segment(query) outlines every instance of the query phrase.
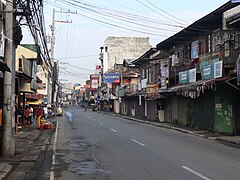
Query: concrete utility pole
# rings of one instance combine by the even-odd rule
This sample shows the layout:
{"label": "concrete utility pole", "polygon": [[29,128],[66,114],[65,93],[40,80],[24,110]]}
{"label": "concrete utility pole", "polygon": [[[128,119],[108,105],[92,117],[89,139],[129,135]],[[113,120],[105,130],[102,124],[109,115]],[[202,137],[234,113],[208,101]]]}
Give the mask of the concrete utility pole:
{"label": "concrete utility pole", "polygon": [[6,1],[6,8],[5,23],[6,21],[5,28],[5,49],[4,60],[7,64],[11,71],[11,72],[4,71],[4,80],[3,87],[4,85],[3,100],[3,120],[2,125],[3,129],[2,134],[2,150],[1,148],[2,157],[8,157],[14,155],[15,151],[14,131],[13,128],[15,126],[15,122],[13,123],[15,120],[14,112],[15,106],[15,95],[14,97],[15,91],[15,64],[14,53],[13,48],[14,50],[13,33],[13,23],[14,19],[13,12],[13,0],[10,0]]}
{"label": "concrete utility pole", "polygon": [[51,103],[55,103],[54,101],[58,98],[56,97],[55,96],[56,87],[56,83],[58,80],[58,63],[56,62],[54,62],[54,53],[55,37],[55,22],[64,23],[72,23],[72,21],[66,20],[67,21],[59,20],[55,20],[55,13],[63,13],[67,14],[70,13],[74,14],[77,12],[73,12],[67,11],[68,12],[62,11],[55,11],[55,9],[53,9],[52,23],[51,28],[51,62],[53,66],[52,73],[52,92],[51,94],[48,90],[48,98]]}

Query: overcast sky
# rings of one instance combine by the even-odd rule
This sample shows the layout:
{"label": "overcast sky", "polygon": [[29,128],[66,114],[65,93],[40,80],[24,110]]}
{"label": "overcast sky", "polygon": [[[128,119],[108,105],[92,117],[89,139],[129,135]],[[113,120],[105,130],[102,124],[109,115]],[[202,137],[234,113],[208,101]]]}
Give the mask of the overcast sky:
{"label": "overcast sky", "polygon": [[[55,21],[68,21],[72,23],[55,22],[56,27],[55,36],[56,40],[54,57],[61,62],[69,64],[60,64],[60,77],[63,83],[81,83],[87,79],[89,79],[89,75],[93,73],[96,65],[100,64],[98,57],[100,51],[99,47],[103,45],[105,40],[109,36],[126,36],[149,37],[151,46],[154,46],[163,40],[179,31],[190,24],[229,1],[225,0],[173,0],[171,1],[161,0],[86,0],[82,1],[78,0],[47,0],[44,4],[44,9],[45,23],[47,34],[51,35],[50,26],[52,23],[53,7],[56,11],[55,16]],[[31,43],[29,31],[25,33],[22,43]],[[71,13],[62,13],[67,11]]]}

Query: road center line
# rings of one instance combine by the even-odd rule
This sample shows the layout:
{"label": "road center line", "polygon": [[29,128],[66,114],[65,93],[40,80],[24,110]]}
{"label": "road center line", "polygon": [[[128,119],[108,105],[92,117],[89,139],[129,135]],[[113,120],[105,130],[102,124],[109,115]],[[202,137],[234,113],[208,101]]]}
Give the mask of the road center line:
{"label": "road center line", "polygon": [[146,145],[134,139],[131,139],[132,141],[142,146],[144,146]]}
{"label": "road center line", "polygon": [[116,133],[118,131],[116,130],[111,128],[110,130]]}
{"label": "road center line", "polygon": [[210,179],[203,175],[190,168],[186,166],[181,166],[181,167],[190,172],[194,174],[202,179],[206,180],[210,180]]}

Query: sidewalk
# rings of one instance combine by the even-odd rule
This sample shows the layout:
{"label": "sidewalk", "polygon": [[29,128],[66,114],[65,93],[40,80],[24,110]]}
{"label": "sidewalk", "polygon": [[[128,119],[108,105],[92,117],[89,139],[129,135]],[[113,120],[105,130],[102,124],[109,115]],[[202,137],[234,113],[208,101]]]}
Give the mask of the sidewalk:
{"label": "sidewalk", "polygon": [[31,173],[35,173],[33,171],[35,165],[38,160],[39,162],[39,156],[46,151],[46,147],[50,142],[51,137],[55,129],[45,130],[42,131],[37,128],[37,124],[33,123],[30,127],[22,128],[19,129],[19,133],[15,136],[15,155],[11,157],[7,158],[0,158],[0,179],[6,179],[17,180],[30,179]]}
{"label": "sidewalk", "polygon": [[189,134],[216,141],[232,146],[239,148],[240,148],[240,136],[229,136],[214,132],[211,131],[201,130],[196,129],[178,125],[167,123],[153,122],[139,119],[134,117],[119,114],[108,112],[99,111],[97,112],[102,112],[110,115],[117,116],[134,121],[148,124],[174,130]]}

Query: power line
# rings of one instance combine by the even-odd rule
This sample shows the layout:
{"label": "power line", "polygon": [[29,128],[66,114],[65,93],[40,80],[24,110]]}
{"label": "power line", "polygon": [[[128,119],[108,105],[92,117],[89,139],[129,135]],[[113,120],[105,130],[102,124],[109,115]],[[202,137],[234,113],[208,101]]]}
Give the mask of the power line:
{"label": "power line", "polygon": [[146,1],[154,7],[158,9],[168,15],[176,19],[188,24],[188,22],[186,22],[186,21],[181,19],[177,17],[172,15],[164,10],[160,8],[148,0],[144,0]]}
{"label": "power line", "polygon": [[89,57],[96,57],[100,55],[85,55],[83,56],[78,56],[72,57],[58,58],[59,60],[64,59],[75,59]]}
{"label": "power line", "polygon": [[[105,24],[119,28],[135,32],[146,34],[151,35],[155,35],[159,36],[168,37],[167,35],[163,35],[158,33],[143,31],[145,30],[139,30],[125,27],[117,25],[118,24],[114,24],[107,22],[94,18],[90,17],[78,12],[77,14],[81,14],[80,15],[85,17],[89,19],[91,19],[95,21],[100,22],[104,24]],[[74,3],[73,6],[76,6]],[[63,0],[59,0],[61,1]]]}
{"label": "power line", "polygon": [[156,11],[141,1],[139,0],[137,0],[138,2],[149,9],[163,17],[178,24],[184,25],[183,24],[166,16]]}

